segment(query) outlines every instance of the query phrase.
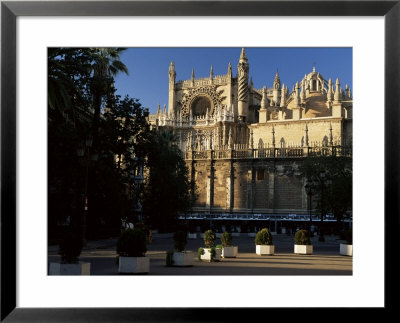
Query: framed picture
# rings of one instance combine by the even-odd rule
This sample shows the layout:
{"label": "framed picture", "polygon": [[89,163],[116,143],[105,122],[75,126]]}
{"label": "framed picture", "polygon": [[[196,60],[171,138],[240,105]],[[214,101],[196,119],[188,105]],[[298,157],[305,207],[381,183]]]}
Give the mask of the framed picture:
{"label": "framed picture", "polygon": [[[394,304],[387,290],[388,284],[398,280],[389,269],[394,267],[389,256],[396,253],[392,237],[398,233],[398,139],[399,78],[400,4],[395,1],[79,1],[3,1],[1,5],[1,172],[2,186],[1,211],[1,319],[10,322],[31,321],[74,322],[97,321],[101,322],[146,321],[189,321],[234,319],[238,309],[264,313],[267,309],[291,308],[368,307],[392,309]],[[54,278],[46,275],[47,260],[46,195],[42,189],[46,187],[46,113],[47,99],[46,76],[47,46],[94,47],[98,46],[151,47],[278,47],[317,47],[354,46],[354,115],[359,118],[354,145],[359,164],[355,164],[354,217],[364,221],[356,235],[360,250],[354,257],[354,274],[346,280],[332,276],[329,281],[318,278],[280,277],[258,281],[253,277],[235,278],[241,287],[233,288],[232,277],[208,277],[206,285],[199,277],[166,279],[162,277],[120,277]],[[370,255],[365,245],[372,237],[378,242],[374,255]],[[268,289],[276,295],[269,306],[262,297]],[[367,282],[372,292],[369,298],[358,297]],[[308,295],[298,305],[295,301],[297,291]],[[304,301],[316,295],[320,298],[309,304]],[[305,291],[296,289],[306,285],[310,287]],[[210,291],[202,285],[215,286]],[[257,301],[249,301],[250,295]]]}

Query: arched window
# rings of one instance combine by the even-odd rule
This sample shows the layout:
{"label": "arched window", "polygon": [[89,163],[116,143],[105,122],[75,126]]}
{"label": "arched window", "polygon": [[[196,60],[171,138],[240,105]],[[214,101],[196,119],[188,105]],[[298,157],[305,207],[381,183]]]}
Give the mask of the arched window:
{"label": "arched window", "polygon": [[193,116],[205,116],[208,109],[209,111],[211,107],[211,103],[210,101],[207,97],[203,96],[199,96],[193,101],[191,107]]}
{"label": "arched window", "polygon": [[281,148],[285,148],[285,141],[283,137],[282,137],[280,141],[280,146]]}

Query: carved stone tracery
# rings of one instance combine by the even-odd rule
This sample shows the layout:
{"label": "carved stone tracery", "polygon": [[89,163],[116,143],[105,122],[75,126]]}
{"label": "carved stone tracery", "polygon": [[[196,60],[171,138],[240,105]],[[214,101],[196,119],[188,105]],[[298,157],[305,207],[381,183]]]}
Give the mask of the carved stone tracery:
{"label": "carved stone tracery", "polygon": [[190,109],[192,108],[192,104],[200,97],[204,97],[208,98],[211,104],[209,114],[211,116],[213,115],[216,107],[222,104],[225,97],[222,96],[223,90],[217,91],[215,86],[208,86],[206,87],[200,87],[191,89],[186,93],[184,95],[181,102],[181,109],[182,117],[188,117],[190,114]]}

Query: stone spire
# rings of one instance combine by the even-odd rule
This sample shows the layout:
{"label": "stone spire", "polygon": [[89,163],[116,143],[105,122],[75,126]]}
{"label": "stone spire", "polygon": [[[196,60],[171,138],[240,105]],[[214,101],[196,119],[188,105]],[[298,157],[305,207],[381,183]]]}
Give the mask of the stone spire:
{"label": "stone spire", "polygon": [[228,77],[232,77],[232,68],[231,63],[229,63],[228,68],[228,74],[227,72]]}
{"label": "stone spire", "polygon": [[332,106],[332,116],[335,117],[343,117],[344,113],[343,112],[343,108],[341,100],[341,92],[339,80],[337,77],[336,82],[336,87],[334,95],[334,100]]}
{"label": "stone spire", "polygon": [[273,83],[273,97],[272,101],[273,101],[275,106],[277,106],[278,105],[281,94],[281,84],[279,74],[277,69],[275,77]]}
{"label": "stone spire", "polygon": [[306,89],[305,80],[303,79],[301,86],[301,102],[302,104],[305,103],[306,97]]}
{"label": "stone spire", "polygon": [[295,107],[299,107],[300,105],[300,89],[299,82],[296,82],[295,89]]}
{"label": "stone spire", "polygon": [[172,60],[169,67],[169,81],[171,82],[175,82],[176,75],[174,62]]}
{"label": "stone spire", "polygon": [[282,92],[281,96],[280,107],[285,107],[287,103],[286,102],[287,88],[283,83],[282,88]]}
{"label": "stone spire", "polygon": [[247,117],[248,111],[249,90],[248,86],[249,72],[249,66],[248,62],[244,48],[243,47],[239,58],[238,69],[238,112],[239,116],[243,121]]}
{"label": "stone spire", "polygon": [[175,115],[175,80],[176,78],[175,65],[173,61],[171,61],[169,68],[169,87],[168,104],[168,108],[169,112],[173,115]]}
{"label": "stone spire", "polygon": [[337,78],[336,81],[336,87],[334,95],[334,101],[335,103],[339,103],[341,100],[340,89],[340,85],[339,78]]}
{"label": "stone spire", "polygon": [[274,89],[280,89],[280,85],[281,85],[279,74],[278,69],[277,69],[274,80],[273,85]]}
{"label": "stone spire", "polygon": [[243,60],[247,61],[248,60],[246,55],[245,50],[246,49],[242,48],[240,56],[240,59],[238,60]]}
{"label": "stone spire", "polygon": [[328,82],[328,86],[327,99],[328,102],[332,102],[333,100],[333,88],[332,79],[330,78]]}
{"label": "stone spire", "polygon": [[213,79],[213,75],[214,75],[213,71],[213,67],[211,64],[210,73],[210,79]]}
{"label": "stone spire", "polygon": [[259,111],[259,123],[266,123],[268,118],[267,113],[268,115],[267,105],[268,107],[267,93],[267,89],[265,85],[262,90],[262,94],[261,107]]}
{"label": "stone spire", "polygon": [[261,105],[261,109],[266,109],[268,105],[267,102],[268,102],[267,97],[267,89],[265,85],[262,90],[262,96]]}
{"label": "stone spire", "polygon": [[351,98],[351,91],[348,85],[346,83],[346,98],[350,100]]}
{"label": "stone spire", "polygon": [[296,87],[294,100],[294,104],[292,116],[293,120],[300,120],[302,117],[303,108],[301,107],[300,102],[299,84],[300,83],[296,82]]}

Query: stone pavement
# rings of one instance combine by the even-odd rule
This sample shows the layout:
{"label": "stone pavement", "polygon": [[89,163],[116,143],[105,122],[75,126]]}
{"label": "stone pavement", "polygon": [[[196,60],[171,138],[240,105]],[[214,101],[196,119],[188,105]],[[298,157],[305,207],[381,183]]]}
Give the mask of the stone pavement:
{"label": "stone pavement", "polygon": [[[238,246],[239,252],[236,258],[224,258],[219,262],[202,262],[197,259],[197,249],[204,246],[203,239],[198,236],[196,239],[189,239],[185,250],[192,251],[195,258],[194,267],[169,267],[165,266],[166,251],[173,249],[172,234],[153,234],[153,242],[147,245],[148,250],[146,254],[150,259],[150,275],[352,275],[352,257],[340,256],[339,251],[340,242],[336,236],[325,236],[325,242],[319,242],[317,237],[312,237],[313,255],[294,255],[293,235],[282,234],[272,236],[275,247],[275,256],[259,256],[255,254],[254,237],[248,237],[246,233],[238,237],[233,237],[233,244]],[[94,241],[88,241],[81,254],[80,261],[91,261],[91,275],[118,275],[118,267],[116,263],[116,238],[111,238]],[[57,254],[58,246],[49,246],[48,251],[49,262],[59,261],[59,257]],[[218,238],[216,244],[221,243]]]}

